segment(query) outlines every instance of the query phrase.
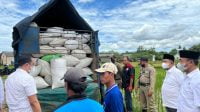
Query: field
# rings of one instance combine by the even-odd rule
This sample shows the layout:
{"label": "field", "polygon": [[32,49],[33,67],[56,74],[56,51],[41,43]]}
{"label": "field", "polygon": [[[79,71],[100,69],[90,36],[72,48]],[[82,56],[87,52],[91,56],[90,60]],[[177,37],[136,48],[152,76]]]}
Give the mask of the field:
{"label": "field", "polygon": [[[155,62],[150,62],[152,66],[153,65],[155,67],[156,71],[156,80],[155,89],[155,93],[154,91],[156,105],[158,112],[165,112],[165,110],[162,105],[161,93],[161,89],[162,85],[165,75],[165,69],[164,71],[161,67],[161,62],[157,61]],[[140,104],[138,100],[139,98],[139,93],[135,91],[133,91],[133,105],[135,112],[141,112],[140,108]],[[140,70],[137,62],[134,62],[133,64],[136,70],[136,80],[138,79],[139,73]]]}
{"label": "field", "polygon": [[[154,96],[155,95],[156,104],[158,112],[165,112],[165,110],[162,105],[161,94],[161,88],[163,81],[163,80],[165,76],[165,69],[164,71],[161,67],[161,62],[157,61],[155,62],[150,62],[152,66],[153,65],[156,69],[156,74],[157,72],[156,77],[155,92]],[[140,104],[138,100],[139,99],[138,95],[140,95],[135,91],[133,91],[133,102],[134,112],[141,112],[140,108]],[[138,79],[140,68],[139,70],[138,62],[131,63],[134,65],[134,66],[136,70],[136,80],[137,80]],[[5,76],[2,78],[4,79],[7,77]],[[138,81],[136,81],[134,81],[136,82]]]}

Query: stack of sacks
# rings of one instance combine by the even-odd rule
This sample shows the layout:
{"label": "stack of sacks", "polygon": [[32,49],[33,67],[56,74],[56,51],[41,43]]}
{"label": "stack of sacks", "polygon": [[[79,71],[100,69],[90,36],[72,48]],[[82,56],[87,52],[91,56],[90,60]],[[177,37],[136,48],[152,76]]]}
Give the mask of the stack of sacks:
{"label": "stack of sacks", "polygon": [[37,59],[35,63],[35,66],[33,66],[31,71],[30,72],[30,76],[31,74],[34,78],[36,83],[36,87],[39,89],[41,89],[49,87],[52,83],[51,78],[52,80],[51,76],[50,67],[49,63],[43,60],[39,59]]}
{"label": "stack of sacks", "polygon": [[86,57],[82,59],[80,59],[71,55],[65,55],[59,58],[54,58],[50,60],[50,63],[41,59],[37,59],[35,63],[37,63],[33,67],[30,73],[34,78],[36,83],[37,88],[40,89],[46,88],[50,86],[52,87],[52,89],[58,88],[60,87],[64,87],[64,81],[62,80],[61,79],[67,71],[69,69],[74,67],[81,68],[84,72],[84,74],[88,76],[88,80],[92,78],[89,76],[93,74],[93,73],[91,69],[89,67],[94,59]]}
{"label": "stack of sacks", "polygon": [[81,58],[85,57],[86,54],[92,54],[91,49],[88,44],[91,38],[91,35],[87,33],[82,33],[82,34],[75,31],[68,31],[60,27],[50,27],[45,31],[41,33],[40,34],[39,41],[40,39],[40,53],[43,54],[53,54],[57,53],[64,54],[79,54],[75,56],[77,56]]}

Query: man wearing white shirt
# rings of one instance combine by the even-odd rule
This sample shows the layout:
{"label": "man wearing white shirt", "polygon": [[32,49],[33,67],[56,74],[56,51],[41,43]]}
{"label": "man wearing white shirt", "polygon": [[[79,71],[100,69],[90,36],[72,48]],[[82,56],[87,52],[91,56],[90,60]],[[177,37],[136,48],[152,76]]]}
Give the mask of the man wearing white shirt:
{"label": "man wearing white shirt", "polygon": [[0,77],[0,112],[4,111],[1,109],[3,109],[2,106],[4,99],[4,91],[3,82],[1,76]]}
{"label": "man wearing white shirt", "polygon": [[167,112],[177,112],[177,109],[178,97],[181,85],[182,82],[184,77],[183,73],[178,69],[176,68],[174,64],[174,60],[175,60],[173,55],[168,54],[164,54],[163,59],[162,68],[166,70],[166,74],[162,87],[162,96],[163,106],[165,106]]}
{"label": "man wearing white shirt", "polygon": [[177,111],[180,112],[200,112],[200,72],[198,66],[198,61],[200,53],[198,52],[191,51],[185,50],[183,50],[179,52],[180,56],[180,63],[177,65],[178,67],[179,68],[186,73],[186,75],[183,82],[181,87],[179,96],[178,101],[178,106]]}
{"label": "man wearing white shirt", "polygon": [[36,95],[37,93],[36,85],[34,80],[33,78],[29,73],[33,65],[33,62],[31,56],[25,55],[19,57],[18,62],[19,67],[16,71],[9,75],[5,82],[6,98],[7,103],[9,108],[9,112],[41,112],[41,110],[39,102]]}

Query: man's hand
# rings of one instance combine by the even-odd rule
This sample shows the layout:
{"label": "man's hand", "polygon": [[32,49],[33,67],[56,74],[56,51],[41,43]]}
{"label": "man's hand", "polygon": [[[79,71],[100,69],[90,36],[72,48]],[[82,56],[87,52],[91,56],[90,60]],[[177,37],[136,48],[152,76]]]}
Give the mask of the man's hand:
{"label": "man's hand", "polygon": [[127,90],[131,92],[133,89],[133,88],[134,87],[130,86],[126,88],[128,89]]}
{"label": "man's hand", "polygon": [[150,90],[149,89],[148,95],[150,98],[153,94],[154,93]]}

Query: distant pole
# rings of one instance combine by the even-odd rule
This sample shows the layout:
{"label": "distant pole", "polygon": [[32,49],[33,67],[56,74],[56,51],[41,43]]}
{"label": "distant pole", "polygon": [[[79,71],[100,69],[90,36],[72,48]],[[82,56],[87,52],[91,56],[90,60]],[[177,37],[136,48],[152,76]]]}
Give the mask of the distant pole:
{"label": "distant pole", "polygon": [[152,56],[152,61],[155,62],[155,55]]}

